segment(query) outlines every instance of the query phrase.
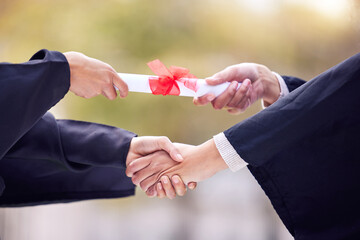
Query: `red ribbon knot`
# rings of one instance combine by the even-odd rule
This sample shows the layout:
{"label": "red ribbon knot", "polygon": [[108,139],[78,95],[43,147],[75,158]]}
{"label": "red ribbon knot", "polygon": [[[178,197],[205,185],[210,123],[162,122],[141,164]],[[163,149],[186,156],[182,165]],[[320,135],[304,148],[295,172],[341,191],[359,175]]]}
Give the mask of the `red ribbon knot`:
{"label": "red ribbon knot", "polygon": [[184,86],[196,92],[198,88],[196,78],[194,75],[190,74],[188,69],[175,66],[171,66],[169,69],[158,59],[152,61],[147,64],[149,67],[158,77],[150,77],[149,80],[150,89],[154,95],[180,95],[180,89],[178,85],[177,81],[182,82]]}

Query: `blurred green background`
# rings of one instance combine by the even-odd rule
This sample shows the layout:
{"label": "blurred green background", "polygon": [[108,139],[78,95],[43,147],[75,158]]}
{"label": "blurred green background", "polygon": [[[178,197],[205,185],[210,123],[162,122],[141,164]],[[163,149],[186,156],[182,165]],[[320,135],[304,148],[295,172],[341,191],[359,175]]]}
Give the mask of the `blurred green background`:
{"label": "blurred green background", "polygon": [[[109,0],[105,1],[85,0],[0,0],[0,61],[15,62],[24,62],[39,49],[45,48],[62,52],[77,51],[109,63],[119,72],[146,74],[152,74],[145,63],[157,58],[163,61],[167,66],[174,65],[186,67],[199,78],[207,77],[228,66],[243,62],[256,62],[266,65],[272,70],[284,75],[294,75],[308,80],[335,64],[360,51],[360,30],[359,1],[333,0],[195,0],[191,1],[157,0],[148,1],[140,0]],[[231,116],[225,111],[214,111],[211,106],[201,107],[193,106],[191,98],[168,96],[155,96],[148,94],[132,93],[125,99],[108,100],[101,96],[87,100],[68,93],[64,99],[51,110],[58,117],[97,122],[112,125],[130,130],[140,135],[165,135],[174,141],[192,144],[199,144],[231,126],[261,110],[260,103],[256,104],[241,115]],[[230,193],[241,200],[243,195],[248,194],[252,191],[262,194],[260,189],[241,190],[236,194],[232,193],[238,185],[230,180]],[[130,204],[134,201],[149,201],[139,192],[139,197],[111,202],[112,206]],[[3,230],[7,227],[13,213],[10,209],[6,220],[3,216]],[[204,196],[199,193],[194,193],[191,197],[192,201],[204,201]],[[225,176],[221,175],[210,184],[224,183]],[[175,203],[185,207],[189,204],[188,197]],[[261,194],[259,204],[269,205],[265,197]],[[243,181],[254,181],[249,174]],[[239,233],[232,239],[241,239]],[[268,239],[280,239],[280,235],[274,233],[277,238]],[[207,239],[222,239],[208,236]],[[258,239],[256,233],[252,239]],[[8,240],[11,235],[8,229]],[[159,239],[170,239],[165,237]]]}
{"label": "blurred green background", "polygon": [[[169,1],[111,0],[105,1],[85,0],[79,1],[61,0],[1,0],[0,15],[0,61],[20,62],[25,61],[38,50],[44,48],[61,51],[77,51],[109,63],[119,72],[152,74],[145,63],[156,58],[161,59],[167,66],[176,65],[189,68],[191,72],[200,78],[207,77],[230,65],[242,62],[256,62],[261,63],[282,74],[289,74],[309,79],[359,50],[359,20],[355,2],[339,1],[292,1],[288,0],[252,1],[228,0]],[[125,100],[108,101],[102,96],[89,100],[81,99],[70,93],[55,109],[58,117],[100,122],[128,129],[142,135],[167,135],[174,141],[198,144],[258,111],[259,104],[240,116],[230,116],[224,111],[215,111],[210,107],[199,108],[193,105],[190,98],[169,97],[132,93]]]}

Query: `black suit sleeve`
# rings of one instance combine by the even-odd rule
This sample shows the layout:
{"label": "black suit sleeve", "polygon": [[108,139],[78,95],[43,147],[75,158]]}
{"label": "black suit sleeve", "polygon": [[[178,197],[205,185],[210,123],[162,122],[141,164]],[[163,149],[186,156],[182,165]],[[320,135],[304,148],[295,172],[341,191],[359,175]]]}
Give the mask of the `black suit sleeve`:
{"label": "black suit sleeve", "polygon": [[0,122],[0,160],[4,156],[9,149],[53,106],[60,100],[61,100],[68,91],[70,84],[70,71],[68,63],[64,55],[58,52],[52,51],[42,50],[37,53],[27,62],[18,64],[4,63],[0,63],[0,109],[1,113]]}
{"label": "black suit sleeve", "polygon": [[0,206],[16,206],[41,204],[59,202],[66,202],[90,199],[128,196],[134,194],[134,186],[129,178],[125,176],[125,163],[131,139],[136,135],[125,130],[109,126],[93,123],[68,120],[57,120],[48,112],[14,145],[0,162],[0,174],[4,179],[6,186],[5,190],[0,198]]}
{"label": "black suit sleeve", "polygon": [[58,52],[41,50],[32,57],[29,62],[18,64],[0,63],[0,108],[2,112],[0,120],[0,206],[16,206],[75,201],[79,200],[128,196],[134,193],[134,186],[125,175],[125,162],[130,142],[134,134],[121,129],[98,124],[65,120],[57,120],[50,114],[46,112],[61,99],[68,92],[70,81],[69,65],[64,55]]}
{"label": "black suit sleeve", "polygon": [[[225,135],[241,157],[251,165],[256,166],[262,165],[269,158],[286,147],[290,143],[299,139],[314,131],[322,125],[320,119],[325,119],[329,113],[334,113],[334,110],[329,109],[336,107],[343,109],[348,109],[344,102],[349,102],[349,106],[354,105],[349,96],[345,96],[337,102],[333,102],[333,107],[328,104],[335,99],[336,93],[343,89],[345,85],[355,84],[358,82],[356,77],[360,74],[360,54],[357,54],[298,87],[286,96],[280,99],[270,106],[254,116],[239,123],[224,132]],[[351,97],[355,97],[360,94],[353,93]],[[258,151],[260,147],[263,151]]]}
{"label": "black suit sleeve", "polygon": [[290,76],[282,76],[282,77],[284,80],[289,90],[289,92],[291,92],[305,83],[307,82],[299,78]]}
{"label": "black suit sleeve", "polygon": [[357,54],[298,87],[290,93],[256,115],[226,130],[224,134],[240,156],[249,164],[249,168],[270,199],[274,207],[286,226],[296,239],[360,239],[359,205],[360,197],[358,193],[360,189],[360,156],[359,152],[360,140],[360,96],[358,92],[360,88],[360,54]]}

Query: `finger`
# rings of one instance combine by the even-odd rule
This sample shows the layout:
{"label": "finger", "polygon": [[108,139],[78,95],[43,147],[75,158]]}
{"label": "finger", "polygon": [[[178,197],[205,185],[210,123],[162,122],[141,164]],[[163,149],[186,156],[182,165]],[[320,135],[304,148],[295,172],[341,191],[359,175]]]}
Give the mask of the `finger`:
{"label": "finger", "polygon": [[171,157],[174,161],[181,162],[183,161],[183,158],[179,151],[169,139],[170,138],[164,137],[160,137],[157,142],[157,143],[159,150],[163,150],[167,152]]}
{"label": "finger", "polygon": [[241,101],[237,104],[237,109],[238,109],[240,113],[245,111],[251,104],[251,95],[253,94],[252,91],[252,85],[250,85],[243,99],[239,100]]}
{"label": "finger", "polygon": [[134,173],[135,173],[141,170],[142,169],[147,167],[151,163],[151,159],[150,156],[145,156],[132,161],[128,166],[126,169],[126,174],[128,177],[132,177]]}
{"label": "finger", "polygon": [[149,167],[147,167],[135,173],[132,177],[132,181],[135,185],[139,185],[144,191],[146,191],[148,187],[152,185],[157,181],[156,176],[153,178],[151,177],[158,173],[158,171],[154,170],[149,164]]}
{"label": "finger", "polygon": [[230,82],[234,80],[236,80],[237,71],[235,65],[226,68],[223,70],[213,75],[212,77],[206,78],[206,83],[210,85],[217,85],[226,82]]}
{"label": "finger", "polygon": [[193,99],[193,103],[198,106],[202,106],[205,105],[210,102],[214,100],[215,99],[215,95],[211,93],[207,93],[209,94],[206,94],[200,97],[196,97]]}
{"label": "finger", "polygon": [[232,99],[236,93],[236,91],[238,83],[235,81],[233,81],[226,90],[213,101],[212,104],[215,110],[216,109],[221,109],[229,103]]}
{"label": "finger", "polygon": [[226,110],[231,114],[236,115],[241,113],[243,112],[239,109],[235,108],[231,108]]}
{"label": "finger", "polygon": [[167,197],[170,199],[174,199],[176,196],[175,191],[168,177],[169,176],[162,176],[161,178],[161,182],[164,189]]}
{"label": "finger", "polygon": [[158,198],[162,198],[166,197],[166,194],[162,186],[162,184],[163,183],[159,182],[156,184],[157,196]]}
{"label": "finger", "polygon": [[119,93],[120,97],[125,98],[128,94],[128,87],[127,85],[114,70],[114,72],[112,74],[112,81],[115,86],[119,89]]}
{"label": "finger", "polygon": [[197,186],[197,183],[195,182],[190,182],[189,184],[188,182],[188,187],[190,190],[194,190]]}
{"label": "finger", "polygon": [[148,197],[152,198],[156,196],[157,194],[157,190],[156,192],[155,186],[150,187],[146,192],[145,192]]}
{"label": "finger", "polygon": [[238,103],[238,110],[239,108],[241,112],[244,112],[250,105],[251,101],[250,99],[251,89],[250,87],[246,94],[244,98]]}
{"label": "finger", "polygon": [[175,176],[171,176],[173,177],[171,178],[173,187],[174,187],[177,194],[177,195],[182,196],[184,196],[186,192],[186,186],[183,182],[181,178],[177,175],[173,175]]}
{"label": "finger", "polygon": [[242,99],[243,100],[247,98],[247,94],[250,86],[251,85],[251,81],[248,79],[246,79],[240,86],[238,90],[236,92],[234,96],[231,101],[230,101],[227,106],[229,107],[238,108],[244,107],[242,106],[243,105],[239,106],[239,103],[242,103]]}
{"label": "finger", "polygon": [[112,100],[116,99],[117,95],[115,88],[111,85],[112,86],[106,86],[102,91],[102,95],[103,95],[110,100]]}
{"label": "finger", "polygon": [[149,176],[140,181],[140,188],[145,191],[153,185],[158,181],[159,173],[157,173],[159,172],[155,173],[151,175],[148,174]]}

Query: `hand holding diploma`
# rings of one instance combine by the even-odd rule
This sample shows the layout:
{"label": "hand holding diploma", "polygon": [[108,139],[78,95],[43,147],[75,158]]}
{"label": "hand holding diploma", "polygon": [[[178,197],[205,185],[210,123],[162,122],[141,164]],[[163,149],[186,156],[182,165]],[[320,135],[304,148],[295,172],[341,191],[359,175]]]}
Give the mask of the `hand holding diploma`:
{"label": "hand holding diploma", "polygon": [[[265,105],[270,105],[276,101],[279,97],[280,89],[278,81],[274,73],[269,70],[266,66],[253,63],[242,63],[240,64],[230,66],[206,79],[206,84],[213,86],[219,86],[219,84],[228,83],[232,82],[229,87],[221,94],[219,96],[208,94],[202,96],[194,99],[194,104],[201,106],[211,102],[215,110],[218,109],[226,108],[229,113],[236,114],[243,112],[251,105],[259,99],[263,98]],[[239,88],[238,83],[243,83]]]}
{"label": "hand holding diploma", "polygon": [[[228,88],[230,84],[229,82],[225,82],[211,86],[203,79],[197,79],[194,75],[190,74],[188,69],[176,66],[172,66],[168,69],[164,64],[157,59],[147,64],[157,76],[123,73],[119,73],[120,78],[127,83],[130,92],[136,92],[151,93],[155,95],[172,95],[192,97],[200,97],[206,94],[211,94],[218,97],[221,94]],[[241,85],[237,85],[236,88]]]}
{"label": "hand holding diploma", "polygon": [[118,91],[119,89],[119,97],[126,97],[128,93],[128,88],[125,82],[121,79],[113,68],[108,64],[96,59],[87,56],[81,53],[75,52],[65,52],[64,55],[68,62],[70,69],[70,91],[81,97],[86,98],[91,98],[101,94],[107,98],[113,100],[117,97],[117,93],[114,87],[114,85]]}

